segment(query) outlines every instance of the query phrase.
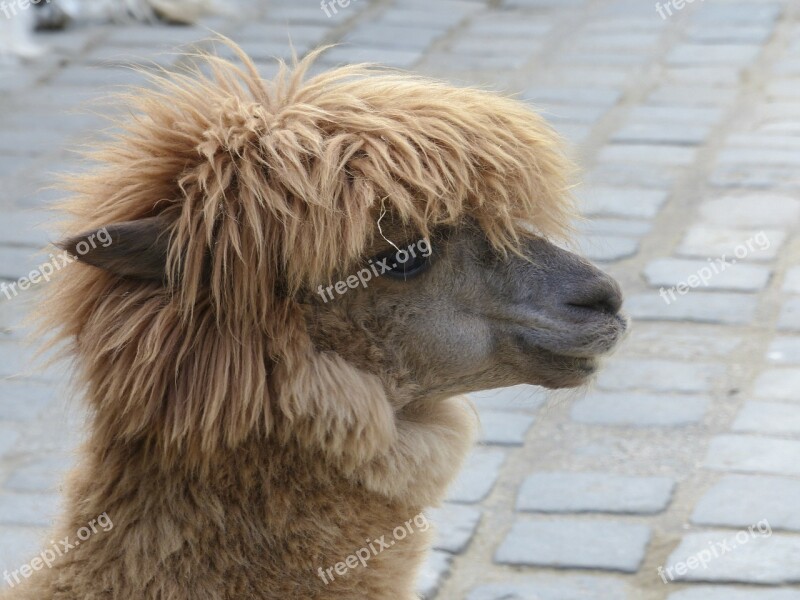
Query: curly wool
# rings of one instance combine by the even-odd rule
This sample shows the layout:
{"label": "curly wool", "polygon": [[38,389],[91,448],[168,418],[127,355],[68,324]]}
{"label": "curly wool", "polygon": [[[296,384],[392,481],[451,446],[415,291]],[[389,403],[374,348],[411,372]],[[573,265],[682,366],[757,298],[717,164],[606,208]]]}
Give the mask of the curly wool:
{"label": "curly wool", "polygon": [[131,116],[119,124],[122,132],[90,155],[98,167],[68,181],[75,195],[62,208],[71,216],[70,233],[161,214],[170,224],[169,287],[123,281],[97,269],[78,267],[52,287],[50,302],[43,309],[45,327],[72,342],[102,432],[127,439],[154,434],[167,454],[173,445],[208,453],[221,443],[234,447],[254,431],[270,432],[280,418],[297,427],[297,415],[330,405],[319,397],[327,390],[350,389],[360,375],[315,355],[298,310],[298,295],[352,268],[375,238],[377,218],[383,208],[426,237],[437,226],[455,224],[467,218],[477,221],[498,251],[513,252],[530,232],[558,238],[567,232],[574,208],[567,193],[569,165],[550,126],[525,105],[499,95],[363,65],[343,67],[306,79],[305,75],[320,51],[314,53],[290,70],[283,63],[274,81],[262,81],[253,63],[236,47],[241,64],[202,54],[200,64],[183,73],[152,76],[153,89],[136,90],[121,98]]}

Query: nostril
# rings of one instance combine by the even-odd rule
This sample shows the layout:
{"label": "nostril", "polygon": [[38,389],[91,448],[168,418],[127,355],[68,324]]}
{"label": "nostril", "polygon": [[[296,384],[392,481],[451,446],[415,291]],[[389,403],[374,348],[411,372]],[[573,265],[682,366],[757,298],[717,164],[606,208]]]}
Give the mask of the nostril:
{"label": "nostril", "polygon": [[598,313],[603,313],[613,316],[618,314],[622,307],[623,299],[621,291],[616,283],[609,279],[588,287],[583,290],[572,299],[566,303],[568,306]]}

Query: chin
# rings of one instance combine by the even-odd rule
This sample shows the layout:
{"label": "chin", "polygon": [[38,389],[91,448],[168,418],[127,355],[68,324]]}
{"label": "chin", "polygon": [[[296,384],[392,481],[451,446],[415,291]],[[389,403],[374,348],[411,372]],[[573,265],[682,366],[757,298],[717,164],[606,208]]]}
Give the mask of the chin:
{"label": "chin", "polygon": [[583,357],[565,356],[549,354],[544,361],[537,361],[538,364],[529,371],[535,375],[527,382],[549,389],[562,389],[575,388],[590,385],[601,366],[601,359],[597,357]]}

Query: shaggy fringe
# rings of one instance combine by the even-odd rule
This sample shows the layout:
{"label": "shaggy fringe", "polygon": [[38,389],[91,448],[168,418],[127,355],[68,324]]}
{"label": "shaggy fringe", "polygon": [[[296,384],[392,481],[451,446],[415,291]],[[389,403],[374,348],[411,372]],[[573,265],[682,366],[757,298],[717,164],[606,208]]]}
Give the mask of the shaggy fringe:
{"label": "shaggy fringe", "polygon": [[574,213],[568,190],[570,169],[555,135],[543,119],[519,102],[483,91],[455,86],[369,66],[348,66],[306,79],[306,75],[321,49],[289,69],[282,62],[275,81],[263,81],[249,58],[232,43],[241,65],[208,55],[186,72],[151,76],[155,89],[136,90],[120,98],[130,116],[119,123],[122,132],[88,156],[97,168],[66,181],[74,196],[61,208],[70,216],[66,236],[112,224],[160,215],[169,223],[168,285],[124,279],[81,264],[51,285],[41,312],[41,326],[71,345],[66,353],[77,356],[99,432],[112,442],[146,436],[168,455],[204,455],[220,445],[235,446],[250,436],[294,429],[308,430],[326,448],[364,447],[364,420],[381,423],[379,439],[360,461],[394,439],[390,412],[374,396],[381,393],[379,380],[313,349],[299,308],[302,294],[351,270],[375,240],[381,207],[423,237],[438,227],[476,220],[498,252],[515,252],[532,231],[548,237],[565,237]]}

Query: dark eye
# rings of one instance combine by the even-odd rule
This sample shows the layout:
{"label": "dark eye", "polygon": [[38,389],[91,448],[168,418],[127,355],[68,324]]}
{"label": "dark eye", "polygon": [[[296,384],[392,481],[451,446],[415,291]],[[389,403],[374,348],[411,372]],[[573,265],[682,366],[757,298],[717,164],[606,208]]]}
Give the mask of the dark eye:
{"label": "dark eye", "polygon": [[430,266],[431,246],[425,239],[421,241],[404,246],[382,253],[370,261],[377,265],[382,275],[395,279],[404,280],[417,276],[426,270]]}

